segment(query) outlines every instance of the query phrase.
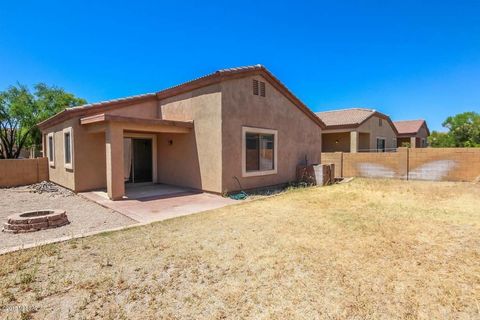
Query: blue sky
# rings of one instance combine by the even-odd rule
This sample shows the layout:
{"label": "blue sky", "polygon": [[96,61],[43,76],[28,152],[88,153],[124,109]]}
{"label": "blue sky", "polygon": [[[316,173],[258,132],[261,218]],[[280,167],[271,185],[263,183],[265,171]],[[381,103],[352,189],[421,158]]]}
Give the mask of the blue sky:
{"label": "blue sky", "polygon": [[447,116],[466,111],[480,111],[480,1],[275,1],[205,2],[195,1],[114,1],[5,1],[0,4],[0,91],[17,82],[30,85],[40,82],[57,85],[91,102],[159,90],[222,68],[263,63],[304,102],[315,111],[349,107],[367,107],[376,109],[397,119],[426,118],[431,129],[442,129],[441,123]]}

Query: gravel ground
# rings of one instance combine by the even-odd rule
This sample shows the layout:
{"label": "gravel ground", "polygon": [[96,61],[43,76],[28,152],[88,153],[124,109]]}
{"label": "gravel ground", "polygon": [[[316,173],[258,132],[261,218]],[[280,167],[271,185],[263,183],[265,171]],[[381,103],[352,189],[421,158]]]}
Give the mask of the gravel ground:
{"label": "gravel ground", "polygon": [[74,194],[67,190],[60,187],[58,192],[45,192],[40,194],[31,191],[30,186],[13,188],[0,189],[0,223],[2,226],[6,222],[9,215],[25,211],[43,209],[65,209],[70,223],[71,224],[62,227],[21,234],[11,234],[0,231],[0,249],[39,242],[60,237],[77,235],[84,233],[103,230],[133,224],[136,222],[112,210],[108,209]]}

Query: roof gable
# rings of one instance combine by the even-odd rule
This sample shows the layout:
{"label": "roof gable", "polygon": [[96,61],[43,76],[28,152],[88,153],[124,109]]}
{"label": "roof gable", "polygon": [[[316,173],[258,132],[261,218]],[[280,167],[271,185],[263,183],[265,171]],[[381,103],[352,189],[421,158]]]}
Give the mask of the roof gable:
{"label": "roof gable", "polygon": [[358,108],[353,108],[347,109],[334,110],[322,112],[317,112],[316,115],[321,118],[327,127],[336,126],[357,126],[364,122],[371,116],[375,113],[375,110],[370,109]]}
{"label": "roof gable", "polygon": [[183,83],[157,92],[127,97],[79,106],[67,109],[40,123],[38,126],[43,129],[66,120],[75,116],[80,116],[91,115],[115,108],[153,99],[160,100],[171,97],[226,80],[241,78],[252,75],[261,75],[273,86],[278,90],[297,106],[303,113],[323,129],[325,125],[321,119],[319,118],[279,80],[262,65],[249,66],[219,70],[215,72]]}
{"label": "roof gable", "polygon": [[409,120],[395,121],[394,124],[400,136],[401,135],[417,134],[421,129],[423,125],[424,126],[429,136],[430,132],[427,125],[425,120],[421,119],[417,119],[419,120]]}
{"label": "roof gable", "polygon": [[356,128],[363,124],[369,119],[374,116],[376,116],[385,120],[389,123],[393,130],[397,133],[397,131],[390,117],[373,109],[361,108],[351,108],[347,109],[343,109],[321,112],[317,112],[316,114],[325,124],[327,129],[345,129]]}

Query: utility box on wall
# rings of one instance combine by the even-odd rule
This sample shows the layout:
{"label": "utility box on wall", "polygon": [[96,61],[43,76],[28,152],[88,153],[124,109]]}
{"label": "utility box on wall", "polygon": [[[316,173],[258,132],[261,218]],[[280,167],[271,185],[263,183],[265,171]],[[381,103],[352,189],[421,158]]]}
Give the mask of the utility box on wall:
{"label": "utility box on wall", "polygon": [[322,186],[332,184],[334,181],[335,164],[313,164],[307,166],[303,165],[297,166],[297,181],[306,183],[311,185],[315,185]]}

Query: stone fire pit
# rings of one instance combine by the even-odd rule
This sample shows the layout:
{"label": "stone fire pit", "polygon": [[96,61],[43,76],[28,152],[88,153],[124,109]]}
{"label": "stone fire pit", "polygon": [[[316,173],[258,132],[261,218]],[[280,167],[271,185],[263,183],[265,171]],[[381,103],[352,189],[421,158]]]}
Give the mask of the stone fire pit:
{"label": "stone fire pit", "polygon": [[8,217],[8,221],[4,224],[3,229],[4,232],[15,233],[21,233],[32,232],[40,230],[58,227],[63,226],[70,223],[66,215],[65,210],[40,210],[36,211],[29,211],[18,214],[15,214]]}

